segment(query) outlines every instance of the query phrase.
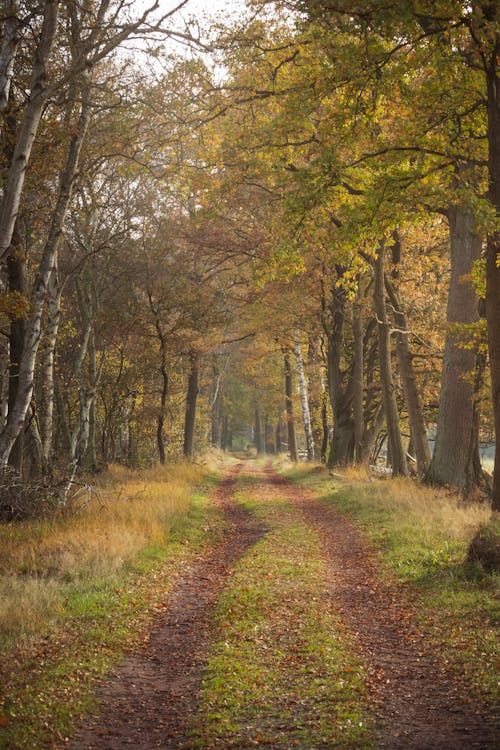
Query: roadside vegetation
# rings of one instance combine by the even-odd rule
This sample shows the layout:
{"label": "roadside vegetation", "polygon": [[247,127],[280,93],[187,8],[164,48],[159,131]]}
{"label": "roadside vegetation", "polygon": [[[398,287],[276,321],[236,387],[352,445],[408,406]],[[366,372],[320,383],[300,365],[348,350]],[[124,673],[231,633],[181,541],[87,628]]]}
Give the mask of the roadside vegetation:
{"label": "roadside vegetation", "polygon": [[0,529],[0,640],[2,652],[0,707],[0,747],[42,747],[53,741],[62,741],[78,716],[92,705],[96,678],[108,671],[124,651],[146,639],[155,617],[165,606],[165,598],[173,579],[190,557],[221,532],[223,520],[208,496],[208,490],[215,480],[208,468],[182,463],[136,473],[113,465],[101,478],[93,502],[79,511],[42,520],[3,525]]}
{"label": "roadside vegetation", "polygon": [[321,501],[347,514],[368,537],[379,552],[381,567],[385,574],[400,581],[402,592],[416,612],[422,627],[431,639],[444,649],[450,662],[474,684],[476,690],[488,699],[498,699],[500,664],[498,653],[498,627],[500,623],[499,582],[498,574],[488,572],[479,564],[468,560],[470,543],[479,529],[490,523],[491,509],[487,503],[467,502],[451,491],[423,486],[409,479],[370,479],[360,470],[345,470],[333,478],[325,471],[301,467],[286,472],[290,479],[310,488]]}

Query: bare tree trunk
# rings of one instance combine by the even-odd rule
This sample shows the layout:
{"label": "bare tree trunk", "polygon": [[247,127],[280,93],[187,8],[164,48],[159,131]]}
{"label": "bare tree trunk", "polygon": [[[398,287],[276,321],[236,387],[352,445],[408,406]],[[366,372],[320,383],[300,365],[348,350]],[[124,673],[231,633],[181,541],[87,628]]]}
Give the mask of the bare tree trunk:
{"label": "bare tree trunk", "polygon": [[161,359],[160,370],[162,381],[162,385],[160,399],[160,405],[157,417],[157,444],[160,464],[164,465],[166,460],[164,430],[169,383],[169,377],[167,368],[165,347],[162,341],[161,352]]}
{"label": "bare tree trunk", "polygon": [[282,412],[280,407],[276,424],[275,438],[276,450],[276,454],[279,455],[283,450],[283,427]]}
{"label": "bare tree trunk", "polygon": [[[44,8],[44,17],[38,43],[34,55],[31,79],[29,88],[30,94],[25,108],[20,126],[3,193],[3,198],[0,211],[0,259],[4,258],[9,251],[16,219],[18,214],[27,166],[46,100],[47,86],[47,67],[56,33],[59,8],[58,0],[46,0]],[[7,77],[9,68],[9,63],[7,63]]]}
{"label": "bare tree trunk", "polygon": [[302,410],[307,449],[307,457],[308,461],[313,461],[315,456],[315,450],[309,405],[307,386],[304,369],[299,335],[296,331],[294,338],[294,347],[296,367],[297,376],[299,391],[301,399]]}
{"label": "bare tree trunk", "polygon": [[285,391],[288,437],[288,448],[291,461],[297,462],[297,452],[295,430],[295,425],[293,405],[293,385],[290,358],[288,351],[284,351],[283,355],[284,357],[285,385]]}
{"label": "bare tree trunk", "polygon": [[0,366],[1,372],[0,407],[0,431],[4,428],[8,414],[8,404],[9,382],[9,364],[10,356],[8,339],[5,348],[2,352],[1,362]]}
{"label": "bare tree trunk", "polygon": [[364,341],[362,316],[359,301],[355,301],[353,309],[353,346],[354,350],[353,354],[354,358],[353,365],[353,409],[354,431],[354,460],[356,464],[362,462],[363,452],[364,414],[363,408],[364,394]]}
{"label": "bare tree trunk", "polygon": [[40,414],[40,434],[42,450],[42,464],[43,472],[49,475],[52,471],[53,421],[54,403],[54,358],[60,318],[61,292],[59,284],[56,260],[48,284],[48,320],[45,332],[44,343],[41,359],[41,394],[39,410]]}
{"label": "bare tree trunk", "polygon": [[0,49],[0,113],[4,113],[8,107],[10,94],[10,90],[15,61],[19,45],[21,25],[20,12],[20,2],[17,0],[10,0],[5,11],[4,20],[2,31],[2,41]]}
{"label": "bare tree trunk", "polygon": [[[386,275],[385,285],[393,310],[394,319],[396,327],[396,350],[398,358],[399,370],[407,407],[412,441],[417,463],[417,472],[420,477],[424,476],[429,466],[431,459],[431,454],[427,432],[427,427],[423,413],[420,396],[415,376],[408,338],[409,334],[406,316],[403,310],[394,287]],[[393,262],[396,269],[399,265],[401,260],[401,244],[399,238],[396,234],[393,249]],[[398,277],[397,270],[394,274],[394,279]]]}
{"label": "bare tree trunk", "polygon": [[[9,385],[8,408],[8,419],[15,406],[19,390],[21,364],[25,337],[25,320],[23,315],[12,319],[10,324],[9,339]],[[8,279],[9,292],[19,295],[25,299],[27,290],[26,279],[26,261],[22,246],[19,229],[19,222],[16,222],[6,263]],[[24,427],[25,419],[14,442],[7,462],[21,474],[23,469]]]}
{"label": "bare tree trunk", "polygon": [[186,458],[190,460],[193,456],[194,450],[195,421],[196,417],[196,406],[199,389],[199,353],[192,349],[189,354],[189,370],[185,418],[183,451]]}
{"label": "bare tree trunk", "polygon": [[435,447],[426,478],[431,483],[452,485],[463,490],[470,483],[472,454],[470,447],[472,433],[474,426],[475,397],[474,386],[474,374],[476,369],[477,353],[474,349],[466,349],[461,346],[461,334],[452,327],[457,324],[469,324],[478,320],[478,298],[471,284],[464,281],[464,277],[470,274],[474,261],[480,257],[482,241],[476,230],[474,218],[470,210],[455,206],[449,209],[451,252],[451,272],[447,311],[448,332],[446,336]]}
{"label": "bare tree trunk", "polygon": [[399,417],[392,371],[390,340],[390,330],[385,307],[384,284],[384,261],[385,247],[384,243],[380,243],[377,257],[374,263],[374,305],[377,318],[379,337],[379,360],[383,399],[389,443],[392,460],[392,476],[406,476],[408,472],[405,452],[403,446],[399,423]]}
{"label": "bare tree trunk", "polygon": [[331,305],[331,322],[327,337],[327,362],[328,388],[333,417],[333,432],[328,459],[328,467],[341,466],[352,463],[354,449],[354,425],[352,415],[352,394],[350,389],[344,385],[345,376],[341,369],[342,351],[342,340],[345,318],[346,297],[335,288]]}
{"label": "bare tree trunk", "polygon": [[263,454],[263,446],[262,431],[260,409],[258,404],[256,403],[254,413],[254,441],[257,455]]}
{"label": "bare tree trunk", "polygon": [[[488,237],[486,259],[486,316],[488,328],[488,340],[489,358],[492,386],[492,396],[496,446],[493,485],[493,509],[500,512],[500,438],[500,231],[497,227]],[[500,213],[500,72],[498,56],[500,37],[498,30],[498,6],[495,12],[496,36],[491,46],[492,51],[487,70],[488,159],[489,188],[488,196],[499,217]],[[493,3],[490,8],[493,12]]]}
{"label": "bare tree trunk", "polygon": [[[90,105],[89,90],[85,89],[78,123],[70,144],[65,168],[61,174],[59,194],[35,282],[31,302],[31,310],[26,326],[23,351],[19,373],[19,380],[16,400],[10,413],[5,427],[0,437],[0,467],[7,464],[13,446],[22,429],[33,392],[34,372],[36,359],[40,341],[42,313],[44,308],[47,286],[52,272],[65,217],[71,195],[72,185],[77,168],[82,145],[88,125],[90,114]],[[12,235],[12,229],[9,233],[9,242]]]}

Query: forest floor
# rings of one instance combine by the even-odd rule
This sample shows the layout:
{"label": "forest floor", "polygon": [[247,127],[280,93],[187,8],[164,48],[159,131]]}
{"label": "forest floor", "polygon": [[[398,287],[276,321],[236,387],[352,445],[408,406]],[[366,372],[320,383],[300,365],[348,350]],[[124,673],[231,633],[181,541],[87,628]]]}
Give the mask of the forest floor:
{"label": "forest floor", "polygon": [[99,709],[83,718],[79,735],[68,745],[73,750],[176,748],[326,748],[485,749],[500,747],[500,726],[491,705],[481,700],[470,681],[461,675],[446,650],[440,648],[419,621],[407,589],[380,568],[378,556],[362,531],[332,505],[319,501],[313,491],[290,482],[267,465],[245,461],[233,467],[213,495],[227,522],[226,532],[216,546],[190,562],[170,590],[162,614],[142,648],[129,655],[99,689]]}

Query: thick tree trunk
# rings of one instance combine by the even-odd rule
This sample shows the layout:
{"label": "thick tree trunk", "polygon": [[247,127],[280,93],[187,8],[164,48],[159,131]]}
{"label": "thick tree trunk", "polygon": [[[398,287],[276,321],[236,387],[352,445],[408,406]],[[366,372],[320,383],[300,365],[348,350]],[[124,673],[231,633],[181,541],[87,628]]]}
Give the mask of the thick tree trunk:
{"label": "thick tree trunk", "polygon": [[[430,483],[452,485],[464,491],[471,481],[473,453],[471,449],[471,441],[474,429],[475,399],[474,378],[478,353],[473,349],[464,349],[461,345],[461,334],[452,327],[457,324],[471,324],[478,320],[478,298],[470,282],[464,281],[464,277],[470,275],[472,265],[480,256],[482,244],[481,237],[477,235],[474,218],[470,210],[455,206],[449,209],[451,256],[451,272],[447,311],[447,323],[449,328],[446,336],[435,447],[432,459],[426,477]],[[480,482],[479,476],[476,483]]]}
{"label": "thick tree trunk", "polygon": [[290,357],[288,351],[284,351],[285,390],[285,396],[287,419],[288,445],[288,449],[291,461],[297,462],[297,453],[295,429],[294,411],[293,406],[293,384]]}
{"label": "thick tree trunk", "polygon": [[[420,477],[424,476],[429,466],[431,459],[431,454],[427,432],[427,427],[424,416],[419,392],[413,367],[413,361],[409,345],[409,336],[407,320],[395,288],[386,275],[385,285],[393,310],[394,319],[396,328],[396,349],[402,385],[409,418],[412,446],[415,453],[417,465],[417,472]],[[399,239],[396,235],[393,247],[393,262],[396,270],[401,262],[401,247]],[[399,276],[397,269],[393,274],[396,280]]]}
{"label": "thick tree trunk", "polygon": [[304,426],[305,436],[306,434],[307,457],[308,461],[313,461],[315,456],[315,450],[309,405],[307,386],[304,369],[299,335],[296,331],[294,338],[294,349],[298,384],[301,401]]}
{"label": "thick tree trunk", "polygon": [[196,414],[196,407],[199,390],[199,353],[192,349],[189,354],[189,369],[185,416],[184,431],[184,438],[183,451],[185,458],[192,459],[194,452],[194,445]]}
{"label": "thick tree trunk", "polygon": [[403,446],[399,423],[399,417],[392,371],[390,337],[390,327],[386,315],[384,288],[384,260],[385,248],[384,244],[380,243],[377,257],[374,263],[374,305],[377,318],[379,337],[379,361],[383,400],[392,464],[392,476],[406,476],[408,472],[405,452]]}
{"label": "thick tree trunk", "polygon": [[[498,447],[500,443],[500,230],[489,234],[487,245],[486,266],[486,314],[488,329],[488,343],[492,388],[492,394],[496,447],[493,484],[493,509],[500,512],[500,451]],[[500,46],[499,34],[497,29],[496,45],[491,56],[487,73],[488,146],[489,198],[496,211],[497,220],[500,216],[500,68],[498,60],[498,50]]]}
{"label": "thick tree trunk", "polygon": [[[16,400],[10,413],[5,427],[0,437],[0,467],[7,464],[13,446],[23,427],[27,411],[32,397],[33,389],[35,364],[40,341],[42,316],[48,283],[52,272],[65,217],[70,198],[74,178],[77,169],[82,145],[87,129],[90,116],[90,103],[89,92],[86,88],[83,95],[80,116],[73,136],[70,143],[66,164],[60,178],[59,194],[52,218],[47,240],[44,247],[31,298],[30,314],[26,324],[23,350],[19,372],[19,380]],[[9,244],[13,230],[9,230]],[[0,228],[0,247],[2,233]]]}

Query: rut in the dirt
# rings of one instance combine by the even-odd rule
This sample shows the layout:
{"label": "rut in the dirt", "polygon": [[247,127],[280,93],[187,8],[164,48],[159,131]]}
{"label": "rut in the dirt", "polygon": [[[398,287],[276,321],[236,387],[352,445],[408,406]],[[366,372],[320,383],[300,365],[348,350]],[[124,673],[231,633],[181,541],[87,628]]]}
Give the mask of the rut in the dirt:
{"label": "rut in the dirt", "polygon": [[165,620],[154,630],[144,651],[128,657],[118,668],[111,679],[100,691],[100,715],[86,718],[85,728],[72,745],[73,750],[120,750],[126,747],[143,750],[160,747],[164,750],[189,748],[188,721],[195,713],[209,644],[213,635],[211,631],[211,618],[214,607],[236,561],[264,535],[266,529],[252,518],[240,507],[230,502],[236,476],[241,467],[237,466],[218,489],[215,497],[231,526],[224,538],[209,554],[196,560],[176,583],[168,598],[169,605]]}
{"label": "rut in the dirt", "polygon": [[331,594],[337,608],[349,630],[355,637],[372,677],[371,686],[379,727],[377,748],[391,750],[494,750],[500,746],[500,722],[472,694],[412,620],[397,587],[381,580],[374,555],[360,534],[341,513],[326,507],[267,468],[267,479],[301,509],[305,521],[319,530],[331,583]]}

